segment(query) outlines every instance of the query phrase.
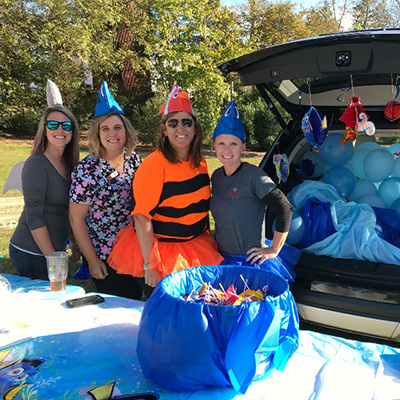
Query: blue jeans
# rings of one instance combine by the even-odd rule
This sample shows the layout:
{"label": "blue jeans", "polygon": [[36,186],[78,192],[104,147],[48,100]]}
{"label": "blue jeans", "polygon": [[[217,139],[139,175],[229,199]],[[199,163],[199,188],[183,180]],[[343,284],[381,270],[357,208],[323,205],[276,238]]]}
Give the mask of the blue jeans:
{"label": "blue jeans", "polygon": [[9,244],[9,252],[11,261],[15,268],[19,276],[27,277],[33,279],[37,279],[48,280],[48,275],[47,271],[46,258],[43,256],[33,255],[22,251]]}

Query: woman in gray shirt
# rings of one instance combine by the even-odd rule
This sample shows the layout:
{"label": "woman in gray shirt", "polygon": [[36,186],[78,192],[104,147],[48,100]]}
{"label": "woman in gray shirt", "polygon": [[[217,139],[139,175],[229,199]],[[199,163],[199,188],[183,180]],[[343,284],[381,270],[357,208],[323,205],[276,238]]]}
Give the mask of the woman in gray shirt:
{"label": "woman in gray shirt", "polygon": [[[46,109],[42,115],[34,141],[34,147],[31,155],[25,162],[22,172],[22,187],[24,199],[24,208],[15,231],[10,241],[9,251],[11,260],[19,275],[35,279],[48,279],[45,255],[51,252],[65,250],[70,230],[68,211],[69,193],[72,171],[79,159],[79,130],[77,121],[71,112],[60,104],[56,104]],[[77,260],[79,257],[74,246],[72,258]]]}
{"label": "woman in gray shirt", "polygon": [[[223,265],[242,265],[258,267],[277,272],[290,281],[294,280],[295,272],[292,266],[298,262],[301,251],[284,244],[289,230],[293,211],[290,203],[282,192],[278,189],[273,181],[264,171],[257,167],[241,160],[241,155],[245,148],[245,132],[236,106],[233,101],[227,107],[214,132],[213,139],[213,144],[217,157],[223,166],[215,170],[211,178],[212,194],[210,202],[210,209],[215,221],[215,237],[217,241],[219,250],[224,257]],[[272,241],[265,240],[263,227],[266,207],[270,208],[276,216],[276,227]]]}

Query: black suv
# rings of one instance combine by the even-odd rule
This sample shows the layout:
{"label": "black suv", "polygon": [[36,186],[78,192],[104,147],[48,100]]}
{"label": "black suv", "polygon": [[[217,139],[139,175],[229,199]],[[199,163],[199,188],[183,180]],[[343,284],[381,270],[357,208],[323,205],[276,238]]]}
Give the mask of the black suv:
{"label": "black suv", "polygon": [[[358,96],[368,120],[375,124],[375,134],[371,137],[365,132],[359,132],[355,141],[349,141],[355,150],[363,141],[373,141],[382,148],[389,148],[400,134],[399,120],[388,112],[388,103],[397,107],[396,98],[400,73],[400,29],[347,32],[320,36],[281,44],[234,59],[218,66],[224,75],[234,72],[239,74],[242,85],[255,85],[283,128],[273,144],[267,151],[260,165],[278,184],[276,169],[273,159],[275,154],[286,154],[290,171],[286,182],[281,181],[278,187],[288,195],[297,187],[307,181],[319,182],[324,181],[324,172],[317,174],[307,171],[304,155],[312,153],[318,158],[321,147],[306,138],[302,127],[303,119],[312,106],[317,109],[322,116],[326,116],[328,136],[334,134],[344,136],[347,125],[339,119],[348,107],[351,96]],[[297,277],[292,289],[302,321],[327,327],[400,343],[400,265],[383,261],[343,258],[327,255],[317,255],[304,250],[296,269]],[[266,235],[271,237],[274,217],[267,212],[266,219]],[[287,123],[272,100],[278,101],[291,117],[291,121]],[[343,203],[352,199],[344,196]],[[357,133],[356,127],[351,133]],[[372,202],[369,206],[378,206]],[[397,158],[400,153],[392,155]]]}

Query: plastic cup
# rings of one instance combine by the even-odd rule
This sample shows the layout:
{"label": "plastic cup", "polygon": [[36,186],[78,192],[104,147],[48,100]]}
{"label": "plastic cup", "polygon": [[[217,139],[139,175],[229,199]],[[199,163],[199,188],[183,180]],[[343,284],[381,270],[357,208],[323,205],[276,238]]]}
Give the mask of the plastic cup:
{"label": "plastic cup", "polygon": [[50,286],[52,291],[60,291],[65,290],[66,286],[66,281],[68,274],[68,258],[69,256],[67,252],[60,251],[54,252],[45,255],[47,264],[48,275],[50,282]]}

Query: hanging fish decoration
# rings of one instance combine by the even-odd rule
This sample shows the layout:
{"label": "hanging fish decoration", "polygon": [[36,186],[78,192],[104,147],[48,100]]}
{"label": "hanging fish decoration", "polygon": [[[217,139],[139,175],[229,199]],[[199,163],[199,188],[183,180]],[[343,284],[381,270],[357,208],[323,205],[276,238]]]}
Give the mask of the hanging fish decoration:
{"label": "hanging fish decoration", "polygon": [[346,131],[343,137],[343,138],[340,139],[340,144],[343,146],[347,141],[352,142],[354,142],[355,141],[357,137],[357,133],[355,129],[349,126],[346,126]]}
{"label": "hanging fish decoration", "polygon": [[275,154],[273,157],[273,163],[275,164],[276,172],[278,179],[278,185],[282,180],[285,184],[289,175],[289,168],[288,159],[286,154]]}
{"label": "hanging fish decoration", "polygon": [[359,114],[359,119],[356,128],[357,133],[364,132],[369,136],[373,136],[375,132],[375,126],[373,122],[369,121],[367,116],[364,112]]}
{"label": "hanging fish decoration", "polygon": [[323,116],[315,107],[311,107],[309,111],[305,114],[302,120],[302,130],[305,136],[312,145],[319,147],[323,143],[325,139],[328,132],[326,116]]}
{"label": "hanging fish decoration", "polygon": [[391,101],[386,104],[386,106],[384,112],[385,117],[391,122],[393,122],[400,118],[400,103],[397,101]]}
{"label": "hanging fish decoration", "polygon": [[343,122],[348,126],[355,129],[358,122],[358,118],[361,113],[365,113],[365,114],[368,120],[369,117],[365,112],[361,104],[360,97],[354,96],[350,98],[349,103],[346,109],[342,115],[339,119],[339,120]]}

